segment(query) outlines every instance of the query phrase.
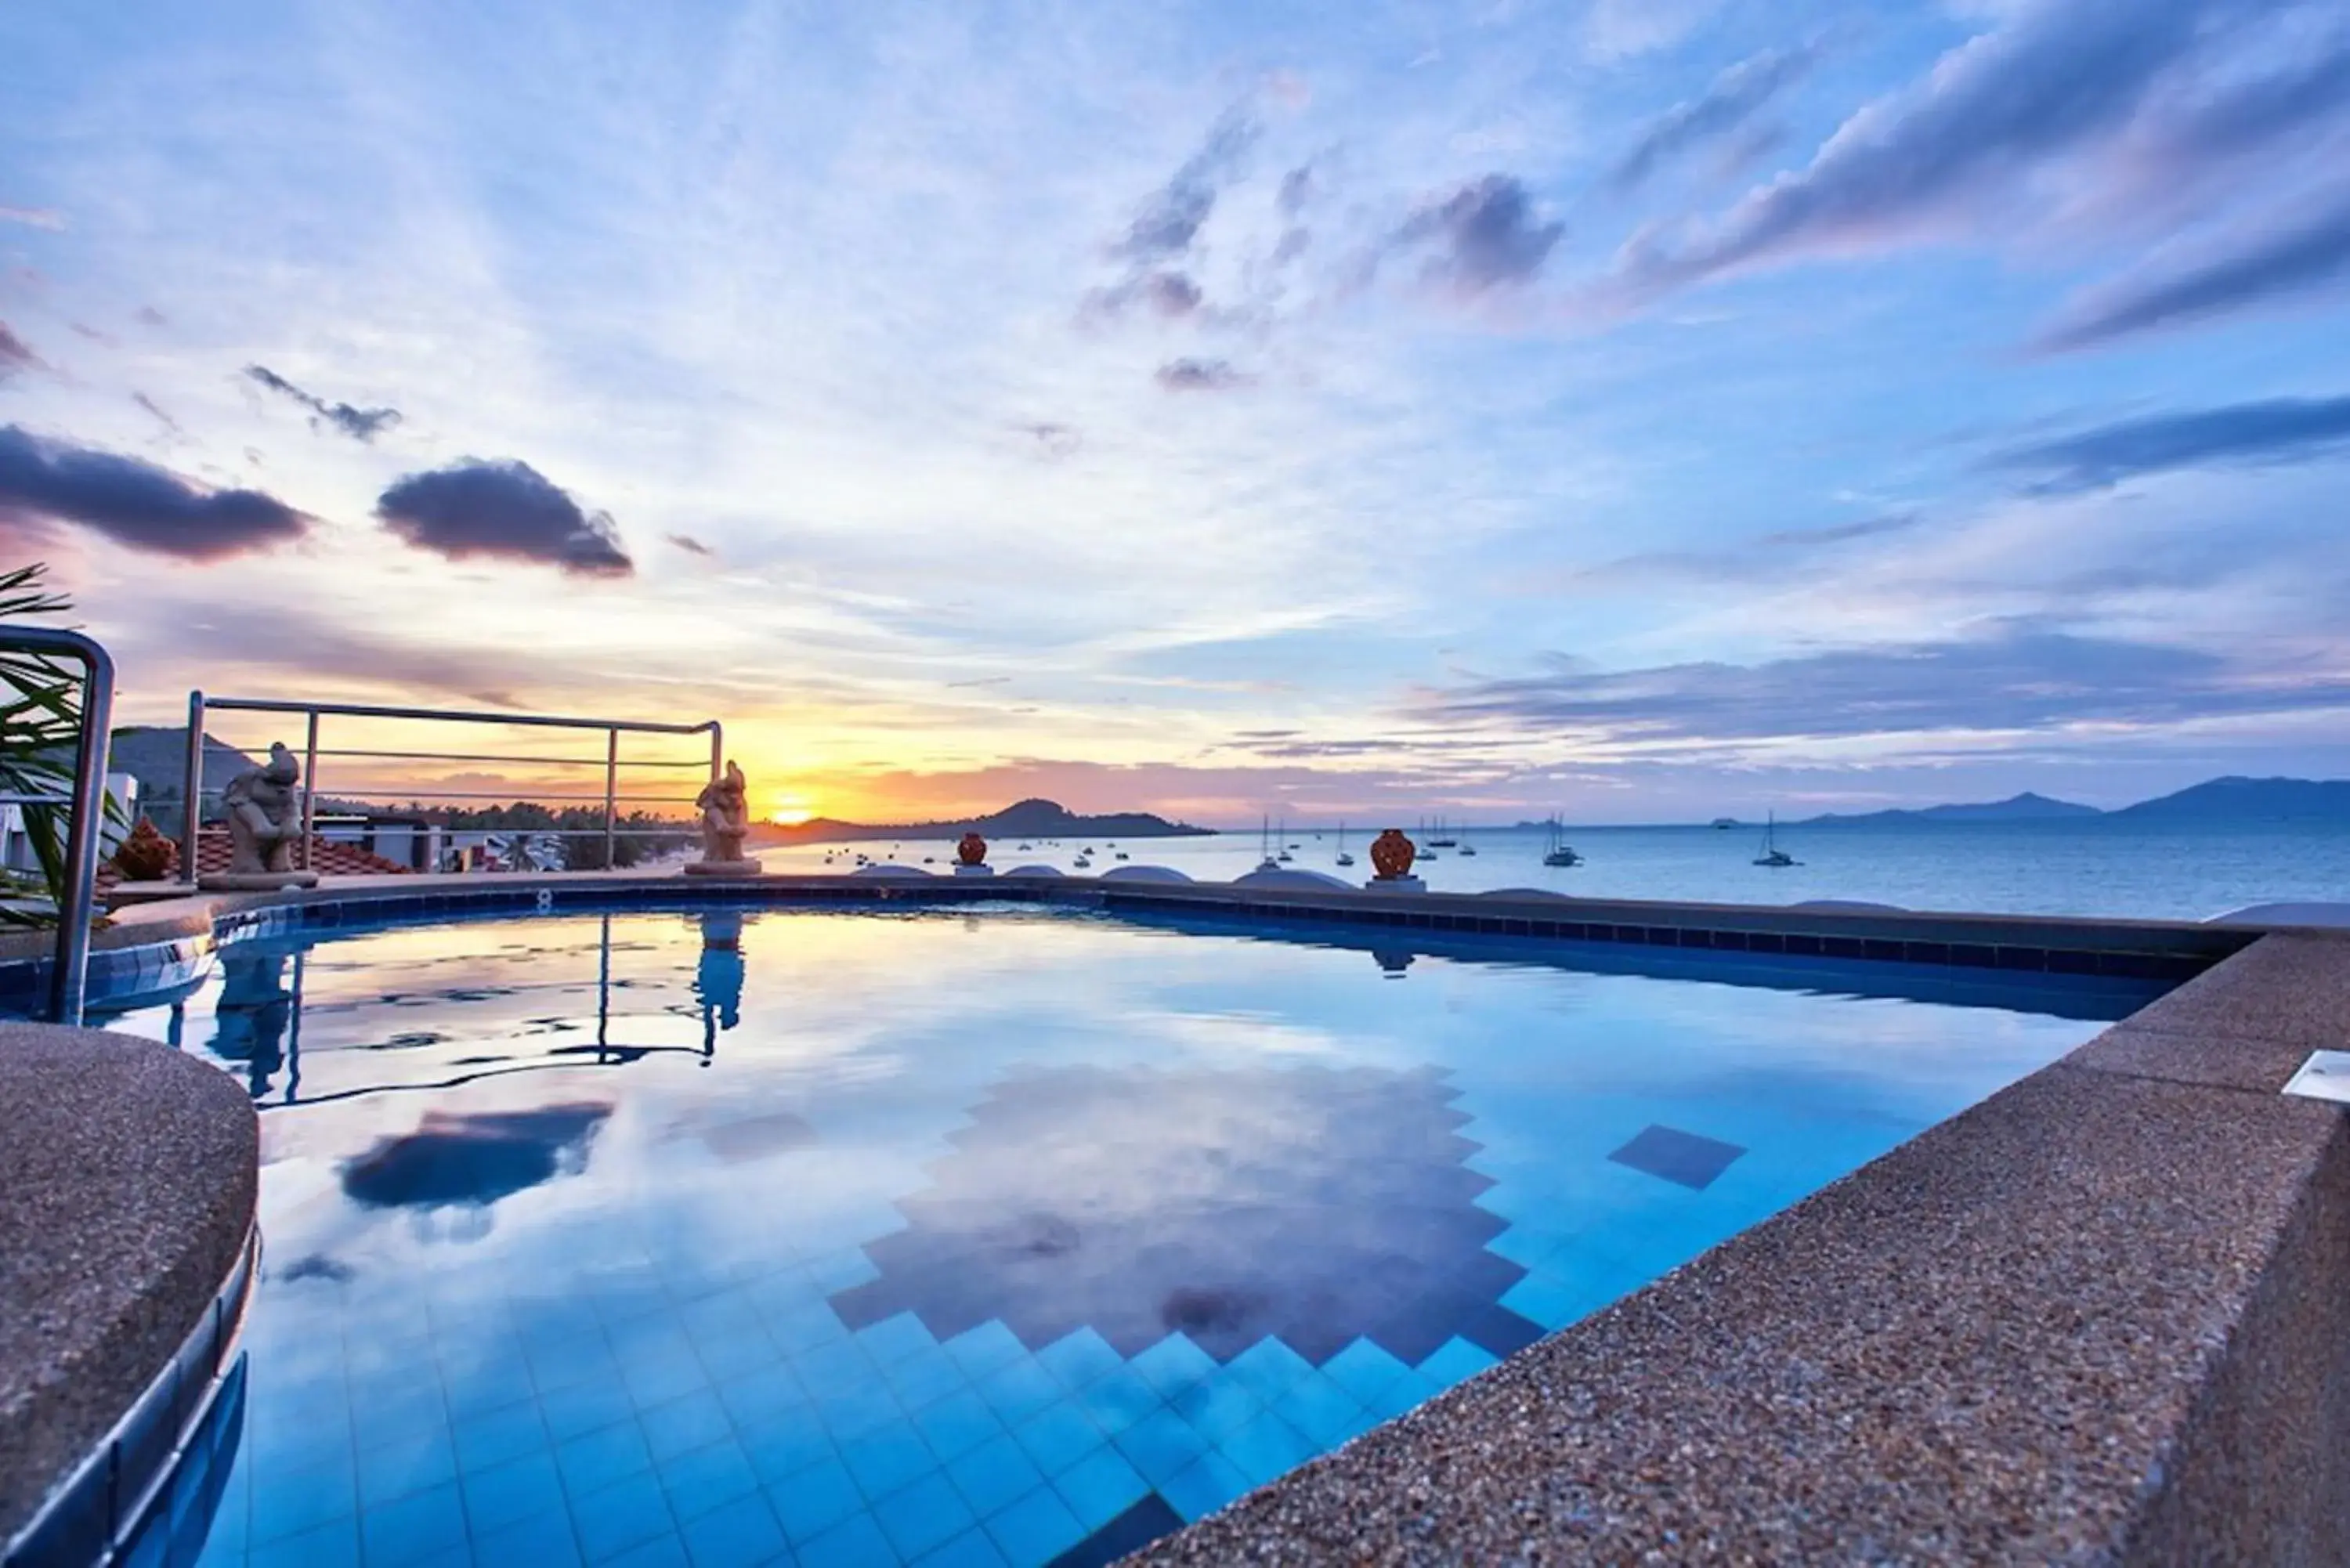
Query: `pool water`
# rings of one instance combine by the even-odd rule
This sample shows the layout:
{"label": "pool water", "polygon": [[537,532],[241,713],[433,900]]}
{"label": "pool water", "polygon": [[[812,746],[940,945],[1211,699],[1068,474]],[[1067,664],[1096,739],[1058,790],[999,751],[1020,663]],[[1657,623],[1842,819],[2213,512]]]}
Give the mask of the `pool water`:
{"label": "pool water", "polygon": [[265,1270],[253,1313],[244,1432],[203,1560],[214,1564],[1009,1563],[1103,1562],[1205,1513],[1620,1296],[2068,1050],[2147,994],[2112,982],[2000,988],[1970,1005],[1898,995],[1898,966],[1778,975],[1778,988],[1596,970],[1559,944],[1500,943],[1443,954],[1235,928],[1189,929],[1012,906],[963,914],[772,910],[546,918],[239,940],[196,994],[115,1021],[220,1062],[263,1106]]}

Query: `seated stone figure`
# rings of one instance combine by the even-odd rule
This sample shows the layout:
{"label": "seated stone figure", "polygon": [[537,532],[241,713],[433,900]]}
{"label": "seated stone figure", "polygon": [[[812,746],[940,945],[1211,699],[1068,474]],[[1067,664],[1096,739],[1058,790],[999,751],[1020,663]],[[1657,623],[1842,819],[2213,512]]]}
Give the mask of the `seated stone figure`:
{"label": "seated stone figure", "polygon": [[283,743],[273,743],[267,762],[234,776],[224,789],[223,799],[232,846],[232,874],[293,872],[293,849],[300,836],[299,766]]}
{"label": "seated stone figure", "polygon": [[723,777],[710,781],[696,797],[702,841],[702,859],[686,866],[687,872],[702,875],[756,875],[763,867],[744,854],[743,845],[750,827],[746,779],[737,764],[729,760]]}

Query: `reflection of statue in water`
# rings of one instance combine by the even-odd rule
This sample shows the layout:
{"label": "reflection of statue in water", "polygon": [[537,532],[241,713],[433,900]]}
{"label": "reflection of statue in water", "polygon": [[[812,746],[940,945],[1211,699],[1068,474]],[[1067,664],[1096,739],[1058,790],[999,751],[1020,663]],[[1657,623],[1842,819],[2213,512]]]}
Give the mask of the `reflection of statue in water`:
{"label": "reflection of statue in water", "polygon": [[270,888],[314,885],[316,877],[293,866],[293,850],[301,835],[300,769],[283,743],[272,743],[267,761],[238,774],[228,783],[222,795],[232,854],[228,873],[201,879],[208,888]]}
{"label": "reflection of statue in water", "polygon": [[745,968],[741,948],[742,915],[728,911],[712,911],[699,917],[703,941],[693,988],[701,1006],[704,1030],[704,1064],[714,1054],[715,1033],[720,1030],[732,1030],[740,1023],[740,1006]]}
{"label": "reflection of statue in water", "polygon": [[211,1049],[223,1059],[247,1063],[250,1095],[258,1101],[272,1088],[271,1076],[285,1062],[283,1044],[292,1011],[292,998],[281,983],[286,954],[255,950],[250,943],[233,943],[220,950],[219,962],[224,974],[223,989],[214,1008],[215,1032]]}
{"label": "reflection of statue in water", "polygon": [[729,760],[723,777],[712,780],[695,798],[702,839],[702,858],[685,867],[687,873],[708,876],[754,876],[762,870],[760,863],[744,855],[743,845],[750,826],[746,781],[738,765]]}

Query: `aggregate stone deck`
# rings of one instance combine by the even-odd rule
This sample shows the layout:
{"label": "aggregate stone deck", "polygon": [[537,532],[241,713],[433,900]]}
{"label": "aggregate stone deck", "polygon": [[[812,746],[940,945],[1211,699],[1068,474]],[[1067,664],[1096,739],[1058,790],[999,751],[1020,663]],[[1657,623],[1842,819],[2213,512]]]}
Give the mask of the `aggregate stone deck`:
{"label": "aggregate stone deck", "polygon": [[128,1036],[27,1023],[0,1023],[0,1542],[17,1532],[47,1492],[107,1433],[182,1345],[230,1272],[250,1231],[255,1206],[256,1115],[234,1080],[197,1059]]}
{"label": "aggregate stone deck", "polygon": [[2124,1025],[1627,1299],[1142,1553],[1151,1565],[1253,1563],[2338,1563],[2350,1558],[2350,1138],[2342,1107],[2277,1095],[2305,1049],[2350,1044],[2350,940],[2271,936]]}

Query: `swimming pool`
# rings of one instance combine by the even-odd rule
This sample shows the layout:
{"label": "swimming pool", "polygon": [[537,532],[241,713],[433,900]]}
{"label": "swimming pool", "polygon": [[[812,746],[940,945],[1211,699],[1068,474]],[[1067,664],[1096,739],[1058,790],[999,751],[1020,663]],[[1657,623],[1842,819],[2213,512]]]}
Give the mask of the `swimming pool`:
{"label": "swimming pool", "polygon": [[2063,1053],[2158,989],[2123,982],[1670,961],[1533,941],[1446,945],[1007,906],[953,911],[743,910],[572,916],[243,939],[194,995],[113,1021],[220,1061],[263,1106],[265,1272],[251,1320],[244,1431],[203,1559],[208,1563],[1099,1562],[1203,1513],[1609,1302]]}

